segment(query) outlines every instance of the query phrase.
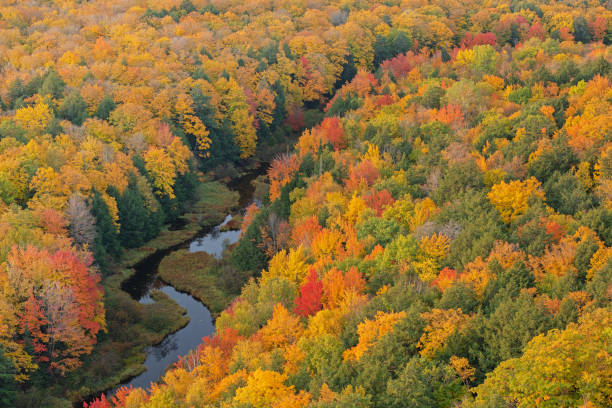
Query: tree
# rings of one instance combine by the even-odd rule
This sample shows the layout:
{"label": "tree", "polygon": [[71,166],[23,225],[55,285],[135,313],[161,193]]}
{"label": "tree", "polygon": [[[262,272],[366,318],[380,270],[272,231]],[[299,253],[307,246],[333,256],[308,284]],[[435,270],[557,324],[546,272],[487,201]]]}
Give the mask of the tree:
{"label": "tree", "polygon": [[50,69],[45,75],[44,79],[40,88],[40,95],[47,95],[56,100],[61,98],[64,91],[65,83],[63,80],[54,69]]}
{"label": "tree", "polygon": [[17,123],[25,129],[37,133],[42,133],[50,123],[53,118],[53,114],[47,103],[39,102],[32,106],[22,107],[16,111],[14,118]]}
{"label": "tree", "polygon": [[95,219],[96,237],[93,248],[96,261],[101,266],[104,271],[108,264],[108,257],[118,257],[121,252],[121,246],[118,233],[117,228],[110,214],[106,203],[98,191],[94,190],[90,196],[91,208],[91,212]]}
{"label": "tree", "polygon": [[174,166],[167,153],[162,149],[153,146],[151,146],[144,156],[146,172],[151,176],[154,186],[160,195],[165,195],[170,198],[174,198],[173,186],[177,175]]}
{"label": "tree", "polygon": [[591,41],[591,35],[587,21],[584,16],[580,15],[573,18],[573,33],[575,40],[581,42],[586,43]]}
{"label": "tree", "polygon": [[284,347],[296,342],[303,332],[303,328],[299,318],[290,314],[290,313],[281,303],[274,305],[272,318],[260,329],[259,333],[265,346],[270,348],[279,347]]}
{"label": "tree", "polygon": [[98,106],[94,115],[99,118],[105,120],[109,118],[110,114],[116,107],[114,100],[107,94],[100,102]]}
{"label": "tree", "polygon": [[323,290],[323,284],[318,278],[315,270],[311,268],[310,273],[305,282],[300,288],[300,295],[295,300],[295,304],[294,313],[303,316],[307,316],[312,315],[321,309],[322,305],[321,301]]}
{"label": "tree", "polygon": [[306,254],[303,248],[301,246],[294,249],[293,248],[288,251],[282,250],[275,254],[269,263],[268,270],[263,272],[262,273],[262,281],[276,277],[283,277],[299,286],[306,279],[309,270],[309,266],[306,262]]}
{"label": "tree", "polygon": [[398,378],[391,380],[387,383],[386,392],[383,399],[388,407],[397,408],[403,407],[416,408],[428,406],[433,407],[442,407],[449,406],[463,394],[461,380],[451,367],[421,358],[415,357],[408,362],[400,372]]}
{"label": "tree", "polygon": [[[135,179],[133,179],[122,194],[115,192],[114,196],[117,201],[117,205],[119,213],[119,225],[120,223],[119,238],[122,245],[126,248],[132,248],[140,246],[145,242],[156,235],[163,221],[161,210],[153,211],[146,207],[146,202]],[[157,205],[156,201],[153,205]]]}
{"label": "tree", "polygon": [[331,116],[333,117],[328,117],[323,120],[320,125],[320,131],[323,132],[326,138],[335,150],[339,150],[346,147],[346,139],[344,130],[337,116]]}
{"label": "tree", "polygon": [[80,126],[83,122],[88,116],[87,111],[87,105],[79,93],[74,92],[65,97],[58,109],[58,117],[68,120],[74,124]]}
{"label": "tree", "polygon": [[386,313],[378,311],[374,320],[366,320],[358,325],[357,331],[359,336],[359,343],[354,347],[345,351],[343,355],[344,360],[360,360],[361,358],[375,342],[385,335],[393,330],[394,325],[406,316],[406,312],[404,311],[393,313]]}
{"label": "tree", "polygon": [[12,362],[6,357],[2,348],[0,348],[0,404],[6,407],[14,406],[17,393],[17,389],[15,381],[15,377],[16,371]]}
{"label": "tree", "polygon": [[81,195],[73,194],[69,199],[66,208],[66,214],[68,219],[70,231],[75,243],[79,246],[84,247],[89,247],[93,245],[96,239],[96,221],[87,202]]}
{"label": "tree", "polygon": [[387,207],[392,206],[395,200],[391,194],[386,188],[377,192],[373,191],[364,197],[365,202],[367,206],[375,210],[378,216],[381,216],[383,212]]}
{"label": "tree", "polygon": [[434,308],[430,312],[426,312],[421,315],[428,323],[424,330],[425,332],[419,341],[419,346],[421,355],[428,358],[433,358],[438,353],[443,350],[449,337],[455,332],[465,327],[469,322],[470,316],[466,315],[459,309],[451,309],[443,310]]}
{"label": "tree", "polygon": [[509,183],[502,182],[493,186],[487,196],[491,202],[500,213],[503,220],[507,223],[511,222],[521,215],[527,210],[530,200],[537,198],[543,199],[544,195],[540,188],[540,184],[535,178],[530,178],[524,181],[516,180]]}
{"label": "tree", "polygon": [[340,307],[361,294],[365,288],[365,280],[359,271],[354,266],[345,274],[336,268],[332,268],[323,278],[323,302],[326,308],[333,308]]}
{"label": "tree", "polygon": [[272,407],[275,403],[293,392],[293,386],[286,386],[284,383],[288,377],[273,371],[258,369],[248,376],[246,386],[236,389],[236,394],[234,399],[236,402],[248,404],[255,408]]}
{"label": "tree", "polygon": [[[552,324],[551,317],[542,306],[537,304],[533,297],[524,291],[515,299],[501,300],[498,306],[486,321],[483,336],[487,348],[486,352],[487,360],[492,362],[491,369],[502,361],[512,358],[518,357],[529,340],[535,336],[550,329]],[[503,292],[497,296],[503,298]]]}

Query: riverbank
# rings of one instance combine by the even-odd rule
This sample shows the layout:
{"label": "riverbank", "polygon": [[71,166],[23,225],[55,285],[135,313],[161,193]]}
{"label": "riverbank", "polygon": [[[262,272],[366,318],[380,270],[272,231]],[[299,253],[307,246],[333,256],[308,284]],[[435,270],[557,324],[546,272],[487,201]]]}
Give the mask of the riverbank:
{"label": "riverbank", "polygon": [[[104,279],[107,331],[99,335],[98,342],[91,355],[86,358],[81,367],[63,378],[57,378],[54,384],[43,388],[33,385],[20,396],[20,406],[68,407],[90,396],[115,387],[142,373],[146,368],[143,364],[146,358],[145,350],[149,347],[160,343],[169,335],[186,326],[189,321],[185,310],[159,290],[152,293],[153,303],[143,304],[122,289],[122,284],[135,273],[135,267],[157,255],[162,255],[187,244],[193,238],[223,221],[227,213],[238,209],[239,193],[232,191],[220,182],[203,180],[197,187],[196,199],[179,221],[165,227],[157,237],[141,247],[126,251],[113,274]],[[57,395],[53,400],[49,395]]]}

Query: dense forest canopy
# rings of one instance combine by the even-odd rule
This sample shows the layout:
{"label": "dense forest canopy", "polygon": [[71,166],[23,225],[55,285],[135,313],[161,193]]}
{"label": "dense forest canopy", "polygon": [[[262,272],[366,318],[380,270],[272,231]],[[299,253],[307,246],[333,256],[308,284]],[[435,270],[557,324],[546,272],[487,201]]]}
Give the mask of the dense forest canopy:
{"label": "dense forest canopy", "polygon": [[217,334],[179,362],[152,390],[122,389],[109,401],[104,396],[89,407],[326,407],[604,407],[612,405],[612,10],[610,1],[500,0],[187,0],[7,1],[0,3],[0,404],[10,405],[16,385],[26,388],[36,372],[59,378],[79,367],[107,330],[102,279],[113,273],[112,265],[124,249],[141,246],[184,211],[202,171],[218,174],[274,151],[275,147],[294,137],[295,149],[274,156],[260,205],[249,206],[242,225],[242,238],[229,254],[235,272],[250,277],[231,306],[216,320]]}

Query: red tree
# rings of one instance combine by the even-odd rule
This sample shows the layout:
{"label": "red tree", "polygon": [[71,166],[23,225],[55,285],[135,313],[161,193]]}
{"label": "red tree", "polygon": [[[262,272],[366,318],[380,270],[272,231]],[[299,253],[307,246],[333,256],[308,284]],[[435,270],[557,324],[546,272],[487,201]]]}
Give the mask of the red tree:
{"label": "red tree", "polygon": [[495,34],[491,32],[483,33],[478,33],[474,34],[467,32],[464,36],[460,43],[461,48],[471,48],[477,45],[485,45],[487,44],[495,46],[497,42],[497,39]]}
{"label": "red tree", "polygon": [[300,287],[300,295],[295,300],[295,304],[294,313],[303,316],[307,316],[312,315],[321,309],[322,305],[321,298],[322,300],[323,283],[319,280],[315,271],[312,268],[305,284]]}
{"label": "red tree", "polygon": [[320,129],[324,134],[326,138],[336,151],[346,147],[346,143],[345,132],[337,116],[332,117],[326,118],[322,121],[320,125]]}
{"label": "red tree", "polygon": [[91,259],[81,260],[73,253],[66,251],[58,251],[49,258],[57,271],[61,271],[63,275],[69,277],[75,300],[78,305],[78,318],[80,326],[88,332],[90,344],[96,344],[96,336],[101,327],[99,316],[103,316],[103,306],[102,302],[103,290],[99,284],[100,280],[100,276],[90,271]]}
{"label": "red tree", "polygon": [[363,160],[357,165],[351,168],[350,173],[349,179],[346,181],[346,185],[349,190],[355,190],[363,185],[370,186],[374,184],[380,175],[378,169],[368,160]]}
{"label": "red tree", "polygon": [[373,191],[368,195],[364,197],[365,202],[367,206],[375,210],[378,216],[381,216],[384,209],[388,206],[394,204],[394,199],[389,191],[385,189],[378,192]]}
{"label": "red tree", "polygon": [[101,396],[90,403],[84,402],[83,405],[84,408],[112,408],[112,407],[111,403],[107,400],[105,394],[102,394]]}
{"label": "red tree", "polygon": [[45,333],[44,329],[47,325],[49,323],[44,312],[43,302],[35,297],[33,291],[30,291],[30,296],[25,303],[23,313],[21,317],[21,333],[30,338],[26,340],[30,342],[34,352],[37,356],[37,360],[41,362],[49,361],[48,356],[42,354],[48,352],[47,344],[49,340],[49,336]]}
{"label": "red tree", "polygon": [[295,109],[288,114],[284,124],[288,125],[291,128],[293,132],[298,132],[306,127],[305,120],[305,116],[303,111],[299,109]]}

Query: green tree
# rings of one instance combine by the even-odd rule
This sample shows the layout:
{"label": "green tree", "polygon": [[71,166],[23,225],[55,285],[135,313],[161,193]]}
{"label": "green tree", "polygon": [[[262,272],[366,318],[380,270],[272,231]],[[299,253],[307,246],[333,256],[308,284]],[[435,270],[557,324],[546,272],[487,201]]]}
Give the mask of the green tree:
{"label": "green tree", "polygon": [[357,236],[359,240],[363,240],[370,236],[374,238],[374,244],[378,244],[385,246],[391,242],[396,237],[399,232],[400,228],[396,221],[377,217],[372,217],[357,225]]}
{"label": "green tree", "polygon": [[495,363],[494,367],[501,361],[520,356],[524,346],[536,335],[544,332],[553,326],[550,315],[540,306],[536,304],[532,296],[523,291],[517,299],[508,299],[500,303],[499,305],[487,320],[485,324],[484,339],[486,346],[487,359]]}
{"label": "green tree", "polygon": [[405,366],[397,378],[388,382],[385,397],[385,406],[391,408],[449,407],[462,396],[465,391],[460,378],[450,366],[443,365],[414,356]]}
{"label": "green tree", "polygon": [[55,99],[60,99],[63,95],[65,84],[63,80],[59,75],[54,69],[50,69],[45,75],[41,86],[39,92],[42,95],[47,95]]}
{"label": "green tree", "polygon": [[591,34],[589,30],[588,24],[584,16],[580,15],[573,18],[573,26],[574,30],[573,34],[575,40],[584,43],[591,42]]}
{"label": "green tree", "polygon": [[495,406],[536,406],[546,408],[553,407],[608,406],[612,396],[610,385],[612,381],[612,358],[610,354],[612,316],[609,309],[598,309],[591,313],[584,315],[578,324],[571,324],[564,330],[552,330],[545,334],[541,334],[530,341],[521,357],[505,361],[490,374],[484,383],[475,388],[476,401],[465,406],[481,408]]}
{"label": "green tree", "polygon": [[10,407],[14,406],[17,393],[17,388],[14,377],[15,371],[13,364],[4,354],[3,348],[0,348],[0,405],[4,407]]}
{"label": "green tree", "polygon": [[68,120],[74,124],[80,126],[83,122],[88,116],[87,111],[87,105],[79,93],[73,92],[68,95],[63,101],[59,107],[57,112],[59,117]]}
{"label": "green tree", "polygon": [[110,114],[116,107],[115,103],[111,96],[106,95],[100,102],[94,115],[99,118],[104,120],[108,119]]}
{"label": "green tree", "polygon": [[147,209],[144,198],[138,187],[133,179],[125,190],[121,195],[115,194],[116,199],[119,212],[119,221],[120,225],[119,238],[123,247],[128,248],[134,248],[140,246],[156,235],[160,228],[159,211],[154,212]]}
{"label": "green tree", "polygon": [[574,214],[580,211],[588,209],[593,206],[593,200],[586,190],[583,184],[572,174],[568,172],[563,174],[559,172],[555,172],[547,181],[543,186],[546,194],[546,202],[557,211],[563,214]]}
{"label": "green tree", "polygon": [[94,256],[96,261],[103,271],[106,271],[108,266],[108,257],[118,257],[121,252],[121,246],[116,226],[114,224],[106,203],[98,191],[93,190],[90,199],[92,213],[96,221],[96,238],[94,242]]}

